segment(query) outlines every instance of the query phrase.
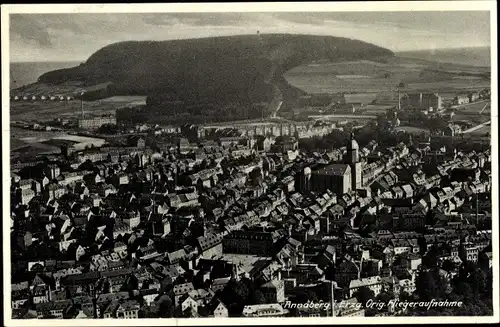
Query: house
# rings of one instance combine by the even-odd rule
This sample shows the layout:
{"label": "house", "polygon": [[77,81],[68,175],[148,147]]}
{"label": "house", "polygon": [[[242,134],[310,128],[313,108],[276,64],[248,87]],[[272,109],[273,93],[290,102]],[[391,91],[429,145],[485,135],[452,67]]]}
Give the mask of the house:
{"label": "house", "polygon": [[228,277],[223,277],[221,278],[217,278],[212,281],[211,289],[215,292],[217,292],[224,289],[227,284],[230,280],[232,278]]}
{"label": "house", "polygon": [[215,318],[224,318],[229,316],[229,313],[227,307],[221,301],[217,300],[215,300],[215,303],[217,303],[214,310],[213,309],[213,314]]}
{"label": "house", "polygon": [[197,238],[199,253],[205,258],[209,258],[221,255],[223,247],[222,243],[223,241],[223,236],[219,234],[209,234],[204,237],[202,236]]}
{"label": "house", "polygon": [[24,289],[22,290],[16,290],[11,292],[11,304],[12,309],[19,309],[25,307],[28,303],[30,296],[29,290],[28,289]]}
{"label": "house", "polygon": [[185,310],[191,309],[191,312],[198,312],[198,304],[190,295],[186,294],[185,294],[179,298],[181,312],[183,313],[187,311]]}
{"label": "house", "polygon": [[173,292],[175,296],[175,301],[176,305],[180,304],[179,300],[181,296],[186,294],[195,289],[192,283],[184,283],[182,284],[174,285],[173,290]]}
{"label": "house", "polygon": [[453,100],[453,103],[457,105],[459,105],[466,104],[470,102],[470,98],[465,94],[460,94],[456,96],[455,96]]}
{"label": "house", "polygon": [[199,306],[201,306],[205,303],[209,303],[213,298],[215,294],[212,290],[206,290],[202,288],[200,289],[193,290],[189,292],[188,293],[188,294],[191,298],[197,302]]}
{"label": "house", "polygon": [[357,290],[362,287],[367,287],[374,292],[375,296],[377,296],[382,290],[382,280],[380,276],[374,276],[372,277],[363,278],[359,279],[351,280],[349,284],[349,291],[350,297],[353,297]]}
{"label": "house", "polygon": [[143,298],[145,305],[150,306],[155,302],[155,300],[159,295],[159,290],[154,288],[151,288],[147,289],[143,289],[139,291],[139,295]]}
{"label": "house", "polygon": [[32,300],[34,304],[46,303],[50,301],[50,286],[45,284],[41,285],[34,286],[31,292],[32,296]]}
{"label": "house", "polygon": [[140,305],[137,301],[133,300],[127,300],[120,304],[119,304],[116,310],[116,318],[127,319],[138,319],[139,317],[138,313],[140,309]]}
{"label": "house", "polygon": [[260,289],[267,303],[285,303],[285,289],[284,280],[273,279],[260,287]]}
{"label": "house", "polygon": [[242,314],[245,317],[281,317],[285,316],[288,312],[288,310],[283,308],[282,304],[274,303],[269,304],[247,305],[244,306]]}
{"label": "house", "polygon": [[64,317],[64,313],[71,304],[73,302],[70,300],[64,300],[62,301],[57,301],[42,303],[36,305],[37,319],[45,318],[60,319]]}
{"label": "house", "polygon": [[352,279],[353,280],[359,278],[360,274],[360,269],[358,265],[351,260],[342,260],[338,265],[336,269],[336,281],[339,287],[344,287],[348,286]]}

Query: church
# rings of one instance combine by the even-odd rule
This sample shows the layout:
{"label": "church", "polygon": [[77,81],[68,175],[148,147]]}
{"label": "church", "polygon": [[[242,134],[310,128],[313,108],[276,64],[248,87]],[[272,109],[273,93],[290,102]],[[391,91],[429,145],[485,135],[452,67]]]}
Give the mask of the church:
{"label": "church", "polygon": [[324,192],[330,190],[338,195],[338,196],[362,188],[362,163],[359,159],[359,146],[352,133],[350,139],[347,145],[347,151],[342,161],[343,162],[328,165],[317,170],[311,172],[310,183],[310,190],[317,192]]}

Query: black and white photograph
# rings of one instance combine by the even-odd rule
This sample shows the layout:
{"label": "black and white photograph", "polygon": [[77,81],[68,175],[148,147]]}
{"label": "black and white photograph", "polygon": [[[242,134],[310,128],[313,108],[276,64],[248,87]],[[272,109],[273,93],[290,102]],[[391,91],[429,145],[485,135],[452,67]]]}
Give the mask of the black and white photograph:
{"label": "black and white photograph", "polygon": [[498,198],[496,2],[492,1],[390,2],[319,3],[36,5],[2,5],[2,102],[4,325],[11,326],[88,326],[200,324],[304,324],[428,322],[498,322],[498,227]]}

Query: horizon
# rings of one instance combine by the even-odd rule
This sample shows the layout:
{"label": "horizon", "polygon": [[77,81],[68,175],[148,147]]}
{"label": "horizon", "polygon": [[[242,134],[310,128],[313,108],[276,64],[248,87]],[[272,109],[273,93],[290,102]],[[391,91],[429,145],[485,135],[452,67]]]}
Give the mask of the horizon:
{"label": "horizon", "polygon": [[[488,44],[483,46],[468,46],[470,47],[465,46],[455,47],[437,48],[417,49],[413,50],[393,51],[395,53],[393,54],[409,52],[432,51],[452,50],[469,49],[492,48]],[[88,58],[84,59],[78,60],[57,60],[39,61],[41,60],[35,61],[10,61],[9,64],[22,63],[84,63]],[[142,41],[147,42],[147,39]],[[243,34],[246,35],[252,35],[250,34]],[[164,41],[169,41],[168,39]],[[114,43],[110,43],[110,45]]]}
{"label": "horizon", "polygon": [[469,47],[491,47],[490,32],[490,11],[424,11],[376,12],[223,12],[187,13],[126,13],[72,14],[10,14],[10,62],[57,62],[84,61],[98,50],[109,44],[126,41],[161,41],[242,35],[254,35],[258,30],[262,34],[294,34],[321,35],[354,39],[370,43],[394,52],[416,51],[430,49],[463,48],[463,40],[467,39]]}

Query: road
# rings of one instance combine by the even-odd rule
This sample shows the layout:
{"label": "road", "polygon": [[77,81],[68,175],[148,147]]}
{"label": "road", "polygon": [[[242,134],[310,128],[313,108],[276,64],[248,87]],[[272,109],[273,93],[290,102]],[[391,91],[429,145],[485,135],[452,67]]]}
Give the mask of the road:
{"label": "road", "polygon": [[374,115],[342,115],[332,114],[330,115],[313,115],[309,116],[309,118],[316,119],[338,118],[343,118],[362,119],[375,119],[378,117]]}
{"label": "road", "polygon": [[482,114],[486,108],[490,105],[489,101],[488,103],[486,103],[484,107],[483,107],[479,113],[480,114]]}
{"label": "road", "polygon": [[475,126],[466,130],[461,132],[461,134],[465,134],[470,133],[487,125],[490,125],[491,123],[491,121],[490,121],[483,123]]}
{"label": "road", "polygon": [[467,107],[473,105],[480,103],[488,102],[491,100],[480,100],[482,101],[477,101],[465,104],[457,105],[450,106],[452,107],[450,108],[457,109],[462,109]]}

